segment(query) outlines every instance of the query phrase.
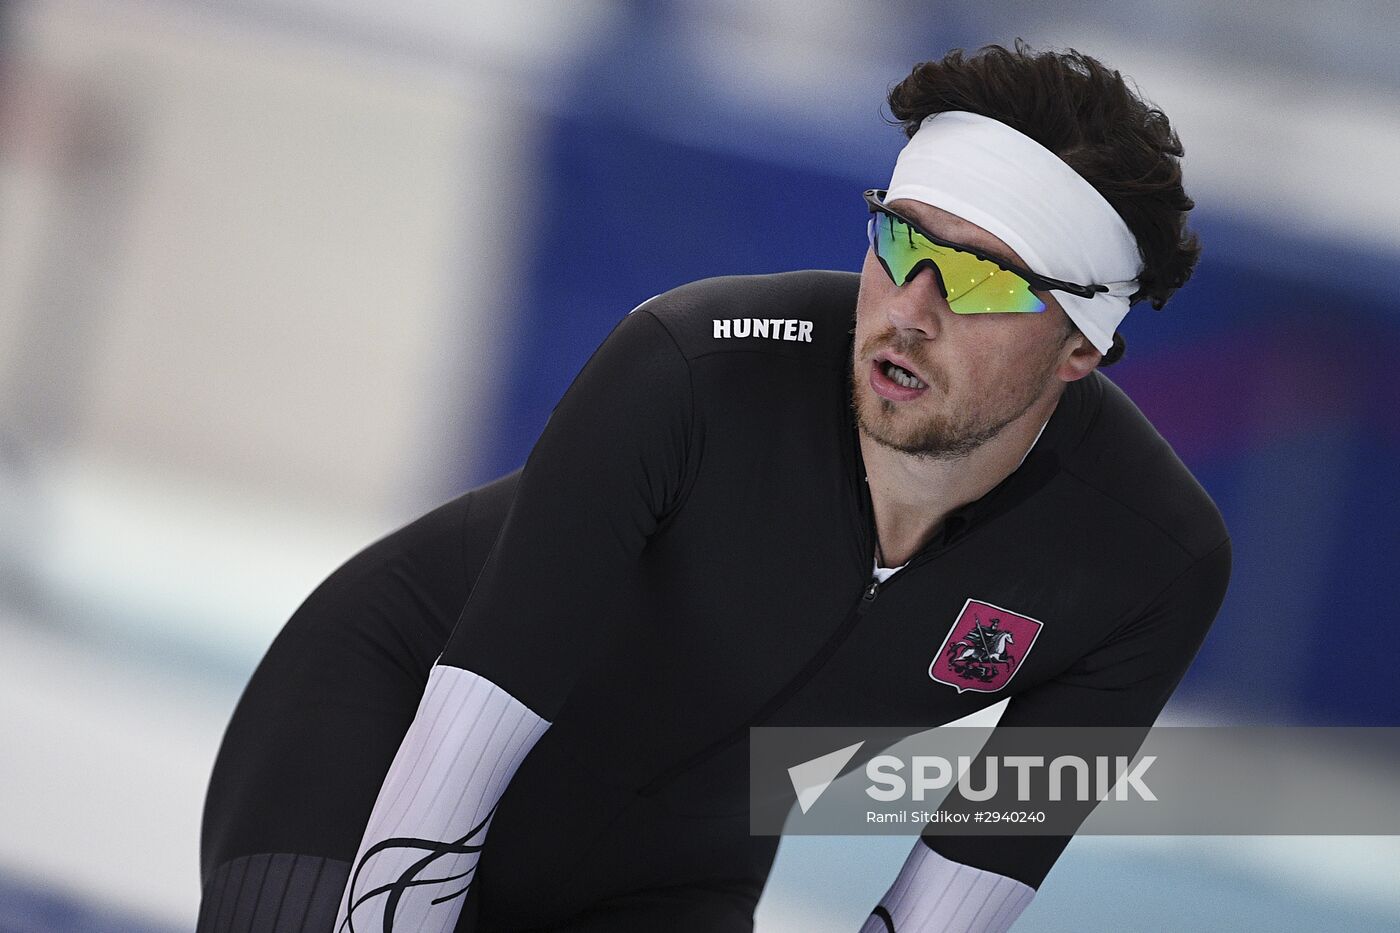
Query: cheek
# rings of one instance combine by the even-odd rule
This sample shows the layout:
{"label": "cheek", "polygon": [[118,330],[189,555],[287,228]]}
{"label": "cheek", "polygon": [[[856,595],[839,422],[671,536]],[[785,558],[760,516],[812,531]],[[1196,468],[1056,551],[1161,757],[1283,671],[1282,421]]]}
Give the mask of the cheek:
{"label": "cheek", "polygon": [[868,335],[882,329],[874,310],[894,287],[874,256],[873,251],[867,250],[864,264],[861,271],[855,314],[855,333],[857,350]]}
{"label": "cheek", "polygon": [[869,310],[893,285],[875,258],[872,249],[867,251],[860,275],[856,313],[858,322],[869,316]]}
{"label": "cheek", "polygon": [[954,365],[950,366],[950,392],[970,405],[981,406],[992,404],[1011,387],[1017,385],[1026,378],[1024,349],[1015,342],[1006,340],[1006,334],[994,327],[986,328],[984,333],[976,333],[980,328],[974,327],[961,336],[969,338],[961,344],[963,349]]}
{"label": "cheek", "polygon": [[1028,368],[1039,366],[1053,342],[1051,336],[1055,326],[1054,320],[1042,314],[1029,315],[989,314],[985,315],[962,315],[964,344],[970,361],[974,361],[978,369],[1002,379],[1007,374],[1019,374]]}

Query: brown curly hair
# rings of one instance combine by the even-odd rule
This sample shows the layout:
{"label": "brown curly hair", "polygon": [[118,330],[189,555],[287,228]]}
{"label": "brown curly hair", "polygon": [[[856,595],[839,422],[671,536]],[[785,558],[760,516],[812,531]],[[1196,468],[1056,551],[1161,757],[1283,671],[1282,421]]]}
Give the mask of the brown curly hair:
{"label": "brown curly hair", "polygon": [[[940,60],[921,63],[888,93],[888,105],[895,122],[911,138],[925,117],[944,111],[970,111],[1003,122],[1051,150],[1090,183],[1118,212],[1136,239],[1144,266],[1131,304],[1146,299],[1158,310],[1190,278],[1202,249],[1197,235],[1186,228],[1186,215],[1195,205],[1183,188],[1180,159],[1185,151],[1166,115],[1134,92],[1119,72],[1076,50],[1035,52],[1018,37],[1012,50],[993,43],[969,55],[955,48]],[[1117,333],[1100,366],[1118,361],[1126,347]]]}

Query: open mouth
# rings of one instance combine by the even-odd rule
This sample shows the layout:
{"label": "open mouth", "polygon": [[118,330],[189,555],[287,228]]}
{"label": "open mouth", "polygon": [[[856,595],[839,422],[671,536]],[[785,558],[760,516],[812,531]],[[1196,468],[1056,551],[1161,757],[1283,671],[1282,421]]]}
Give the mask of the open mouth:
{"label": "open mouth", "polygon": [[911,372],[889,360],[881,360],[878,364],[882,373],[892,381],[901,386],[912,389],[919,389],[928,388],[926,384]]}
{"label": "open mouth", "polygon": [[876,394],[888,400],[896,402],[909,402],[925,394],[929,389],[929,384],[907,367],[885,356],[881,355],[872,360],[869,379],[869,384]]}

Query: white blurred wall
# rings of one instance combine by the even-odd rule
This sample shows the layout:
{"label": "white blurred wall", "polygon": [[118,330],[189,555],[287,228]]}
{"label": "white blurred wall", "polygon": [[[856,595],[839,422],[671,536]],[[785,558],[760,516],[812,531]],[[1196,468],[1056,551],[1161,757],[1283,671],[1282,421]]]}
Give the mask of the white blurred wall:
{"label": "white blurred wall", "polygon": [[[443,7],[427,19],[373,20],[368,7],[33,0],[10,8],[0,116],[0,873],[189,927],[198,902],[198,815],[213,754],[243,679],[282,623],[320,578],[369,541],[445,498],[469,468],[473,438],[492,399],[489,361],[508,337],[506,211],[533,177],[531,103],[519,91],[539,64],[566,55],[589,21],[586,3],[520,32],[499,14],[474,19]],[[429,27],[448,19],[484,28],[447,37]]]}
{"label": "white blurred wall", "polygon": [[[490,393],[486,364],[502,338],[505,209],[531,175],[529,105],[496,55],[481,67],[465,44],[455,53],[367,47],[354,32],[307,28],[269,11],[265,20],[186,4],[33,2],[15,10],[0,169],[0,427],[11,488],[27,488],[10,517],[27,525],[28,547],[9,553],[65,618],[175,633],[220,651],[258,651],[314,581],[363,544],[449,494]],[[537,31],[538,42],[557,47],[569,37]]]}

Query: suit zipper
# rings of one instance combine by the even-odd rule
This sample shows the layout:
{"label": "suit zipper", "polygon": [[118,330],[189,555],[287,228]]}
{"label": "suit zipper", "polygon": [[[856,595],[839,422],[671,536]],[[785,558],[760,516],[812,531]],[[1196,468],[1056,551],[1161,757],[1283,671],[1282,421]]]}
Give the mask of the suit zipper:
{"label": "suit zipper", "polygon": [[[813,678],[842,644],[882,591],[915,566],[923,563],[944,548],[928,545],[914,556],[906,565],[883,582],[872,580],[863,588],[860,596],[841,624],[797,675],[744,724],[663,772],[638,790],[640,796],[653,796],[685,772],[703,763],[744,738],[750,728],[762,725],[792,696]],[[862,488],[863,513],[867,518],[863,525],[866,573],[874,561],[874,526],[868,488]]]}

